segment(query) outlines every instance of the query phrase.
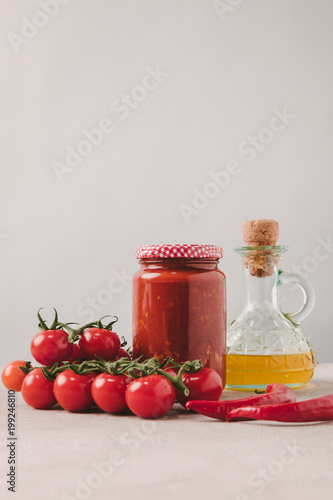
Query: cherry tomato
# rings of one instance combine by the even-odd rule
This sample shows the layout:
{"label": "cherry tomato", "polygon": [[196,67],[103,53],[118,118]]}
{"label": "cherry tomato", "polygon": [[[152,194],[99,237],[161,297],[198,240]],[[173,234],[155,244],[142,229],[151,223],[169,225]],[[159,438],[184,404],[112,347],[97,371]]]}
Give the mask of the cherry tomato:
{"label": "cherry tomato", "polygon": [[28,405],[34,408],[39,409],[43,409],[50,408],[56,404],[56,400],[53,391],[53,382],[44,377],[43,373],[41,368],[36,368],[27,374],[23,381],[21,389],[21,393],[24,400]]}
{"label": "cherry tomato", "polygon": [[177,401],[185,407],[187,401],[194,400],[202,400],[219,401],[223,390],[221,378],[215,370],[208,368],[203,368],[195,373],[191,373],[183,372],[182,376],[182,380],[190,392],[190,395],[186,397],[178,390],[176,390]]}
{"label": "cherry tomato", "polygon": [[101,373],[93,381],[91,390],[92,396],[97,406],[106,412],[114,414],[125,412],[128,408],[125,399],[125,393],[127,385],[133,380],[125,375],[113,375],[106,373]]}
{"label": "cherry tomato", "polygon": [[54,394],[57,401],[61,407],[68,411],[77,412],[84,411],[94,404],[94,403],[91,393],[91,386],[96,374],[91,372],[83,375],[74,373],[72,370],[68,369],[58,374],[54,382]]}
{"label": "cherry tomato", "polygon": [[115,361],[116,361],[123,357],[127,357],[127,358],[131,359],[131,357],[128,351],[127,351],[121,347],[119,350],[119,351],[115,359]]}
{"label": "cherry tomato", "polygon": [[86,359],[89,360],[96,359],[97,355],[107,361],[111,361],[115,359],[120,349],[120,339],[116,333],[106,329],[98,328],[89,328],[83,332],[79,341],[79,347],[84,354]]}
{"label": "cherry tomato", "polygon": [[38,333],[32,339],[30,347],[32,355],[37,362],[45,366],[49,366],[57,362],[65,361],[69,359],[73,350],[73,344],[68,341],[68,334],[63,330],[46,330]]}
{"label": "cherry tomato", "polygon": [[20,360],[14,361],[10,363],[3,369],[1,377],[2,382],[8,390],[13,390],[17,392],[21,391],[21,387],[24,379],[26,375],[18,366],[25,366],[27,362]]}
{"label": "cherry tomato", "polygon": [[175,400],[175,393],[174,388],[170,381],[167,378],[157,374],[147,376],[137,379],[129,384],[126,390],[125,397],[127,405],[134,414],[143,418],[159,418],[166,414],[171,408]]}
{"label": "cherry tomato", "polygon": [[71,355],[68,361],[71,362],[78,360],[84,360],[85,358],[85,356],[77,343],[73,343],[73,350]]}

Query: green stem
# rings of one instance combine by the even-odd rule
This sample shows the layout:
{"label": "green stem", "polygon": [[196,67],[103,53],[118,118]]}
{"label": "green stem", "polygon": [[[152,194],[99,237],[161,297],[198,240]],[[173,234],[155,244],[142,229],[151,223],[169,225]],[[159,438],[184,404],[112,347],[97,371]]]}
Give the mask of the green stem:
{"label": "green stem", "polygon": [[39,321],[39,325],[38,325],[42,331],[44,331],[48,330],[48,328],[46,324],[42,318],[40,314],[40,312],[43,308],[43,307],[38,310],[37,315]]}
{"label": "green stem", "polygon": [[26,374],[27,374],[34,369],[36,368],[34,367],[32,367],[31,362],[26,362],[25,366],[19,366],[20,369]]}
{"label": "green stem", "polygon": [[180,390],[185,396],[189,396],[190,392],[186,386],[182,381],[181,376],[182,372],[175,377],[169,374],[158,368],[157,367],[156,373],[157,373],[165,377],[171,382],[173,386]]}
{"label": "green stem", "polygon": [[55,312],[55,315],[54,320],[51,326],[50,325],[50,330],[53,330],[57,328],[58,324],[58,314],[56,309],[54,308],[53,308]]}

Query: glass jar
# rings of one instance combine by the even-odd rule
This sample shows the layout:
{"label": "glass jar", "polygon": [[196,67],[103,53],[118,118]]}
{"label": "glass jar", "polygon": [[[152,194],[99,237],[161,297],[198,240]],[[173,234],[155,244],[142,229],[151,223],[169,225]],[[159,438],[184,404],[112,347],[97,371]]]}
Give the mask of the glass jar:
{"label": "glass jar", "polygon": [[160,361],[170,355],[177,363],[189,360],[200,359],[203,365],[214,369],[218,372],[225,386],[226,326],[226,301],[225,276],[218,268],[219,260],[222,256],[222,251],[219,247],[204,245],[158,245],[141,247],[136,252],[136,257],[140,259],[140,268],[133,278],[133,356],[145,359],[156,356]]}
{"label": "glass jar", "polygon": [[[313,351],[307,336],[301,330],[299,324],[312,310],[314,303],[314,292],[310,283],[301,275],[294,273],[284,272],[279,269],[280,256],[289,249],[284,246],[264,246],[252,247],[248,246],[234,249],[242,257],[243,273],[244,307],[242,313],[229,325],[227,339],[227,388],[235,390],[244,390],[265,389],[269,383],[280,383],[296,388],[305,384],[312,378],[315,366]],[[303,291],[304,301],[300,310],[295,313],[285,314],[280,310],[280,286],[285,283],[296,283]]]}

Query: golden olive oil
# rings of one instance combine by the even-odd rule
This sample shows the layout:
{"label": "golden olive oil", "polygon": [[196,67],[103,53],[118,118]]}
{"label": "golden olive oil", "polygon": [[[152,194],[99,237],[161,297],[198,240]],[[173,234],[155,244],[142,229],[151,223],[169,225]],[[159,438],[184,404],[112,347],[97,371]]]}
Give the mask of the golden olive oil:
{"label": "golden olive oil", "polygon": [[239,355],[231,354],[227,355],[227,384],[225,388],[235,390],[245,390],[264,389],[268,384],[275,383],[285,384],[293,388],[298,388],[305,384],[312,378],[315,366],[314,356],[312,350],[304,353],[283,355],[266,356],[248,355]]}

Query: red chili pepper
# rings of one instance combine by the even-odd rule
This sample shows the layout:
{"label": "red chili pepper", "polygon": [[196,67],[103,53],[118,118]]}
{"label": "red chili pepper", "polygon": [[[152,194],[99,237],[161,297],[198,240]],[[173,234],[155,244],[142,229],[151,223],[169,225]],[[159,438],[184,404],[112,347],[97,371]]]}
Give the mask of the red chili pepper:
{"label": "red chili pepper", "polygon": [[333,394],[331,394],[326,396],[296,403],[278,404],[262,407],[248,407],[248,406],[232,410],[226,417],[226,421],[253,420],[263,420],[285,422],[309,422],[333,420]]}
{"label": "red chili pepper", "polygon": [[282,403],[294,403],[296,399],[295,393],[288,387],[284,385],[275,383],[267,386],[266,393],[243,399],[224,401],[190,401],[186,404],[186,408],[192,410],[209,417],[224,420],[227,414],[236,408],[267,405],[278,405]]}

